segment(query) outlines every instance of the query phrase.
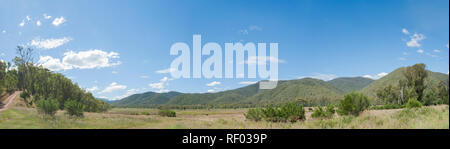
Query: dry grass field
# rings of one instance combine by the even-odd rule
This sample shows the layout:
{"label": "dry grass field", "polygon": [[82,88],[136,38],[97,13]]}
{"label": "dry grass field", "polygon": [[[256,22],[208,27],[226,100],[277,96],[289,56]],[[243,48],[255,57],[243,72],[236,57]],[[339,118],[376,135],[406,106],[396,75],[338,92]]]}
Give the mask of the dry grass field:
{"label": "dry grass field", "polygon": [[290,123],[276,123],[261,121],[257,122],[246,120],[244,114],[248,109],[215,109],[209,110],[205,109],[199,110],[176,110],[178,117],[162,117],[157,115],[158,109],[149,109],[119,108],[113,109],[105,113],[85,113],[84,118],[71,118],[62,111],[58,111],[55,118],[51,118],[40,115],[34,108],[28,108],[19,106],[15,106],[7,110],[0,113],[0,129],[46,128],[51,129],[136,129],[418,129],[422,128],[427,129],[449,129],[449,105],[441,105],[439,106],[423,107],[419,109],[372,110],[363,112],[360,116],[356,117],[350,116],[336,116],[331,119],[314,119],[310,117],[311,112],[307,112],[307,120],[302,122]]}

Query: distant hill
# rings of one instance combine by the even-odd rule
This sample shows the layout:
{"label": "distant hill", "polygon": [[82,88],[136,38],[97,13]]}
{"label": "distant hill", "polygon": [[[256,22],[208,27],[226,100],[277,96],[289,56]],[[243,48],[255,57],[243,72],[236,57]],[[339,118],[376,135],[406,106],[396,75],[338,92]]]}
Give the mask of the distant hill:
{"label": "distant hill", "polygon": [[327,82],[329,83],[340,90],[346,93],[348,93],[354,91],[358,91],[362,89],[375,81],[373,80],[368,78],[360,77],[344,77],[340,78],[337,78]]}
{"label": "distant hill", "polygon": [[[403,71],[407,70],[406,69],[405,67],[402,67],[397,69],[380,79],[375,81],[366,87],[361,90],[361,92],[367,95],[371,98],[376,99],[376,91],[379,89],[389,85],[398,85],[398,81],[405,78],[403,75]],[[426,84],[436,84],[440,82],[440,81],[444,81],[448,82],[449,80],[449,75],[437,72],[434,72],[428,71],[429,74],[427,79],[426,80]]]}
{"label": "distant hill", "polygon": [[259,88],[259,83],[257,83],[248,86],[232,90],[215,93],[205,93],[187,94],[183,94],[174,98],[174,99],[170,100],[167,104],[178,105],[185,105],[206,104],[230,104],[240,102],[243,100],[256,94],[260,91]]}
{"label": "distant hill", "polygon": [[117,107],[145,107],[149,105],[206,105],[229,104],[249,104],[272,103],[277,103],[300,98],[305,99],[330,100],[334,100],[342,98],[345,92],[340,90],[336,87],[324,81],[310,78],[305,78],[305,79],[285,81],[279,81],[278,85],[275,89],[269,90],[259,90],[259,83],[254,84],[240,88],[216,93],[185,93],[187,94],[179,93],[164,93],[162,94],[151,92],[140,94],[136,94],[115,102],[111,103]]}
{"label": "distant hill", "polygon": [[176,92],[160,93],[151,92],[147,92],[145,93],[139,94],[135,94],[117,101],[110,102],[115,106],[118,107],[145,107],[148,105],[158,105],[165,104],[171,99],[183,93]]}
{"label": "distant hill", "polygon": [[274,103],[287,101],[296,99],[301,98],[301,99],[316,100],[335,100],[343,97],[344,92],[340,90],[334,86],[324,81],[316,79],[308,78],[303,78],[305,79],[287,81],[278,85],[275,89],[262,91],[255,95],[245,100],[245,102],[254,103]]}
{"label": "distant hill", "polygon": [[[374,80],[361,77],[351,77],[339,78],[329,81],[324,81],[310,78],[306,78],[297,80],[279,81],[278,85],[275,89],[269,90],[259,90],[259,83],[254,84],[240,88],[216,93],[181,93],[177,92],[161,93],[149,92],[130,96],[120,100],[111,102],[111,103],[117,107],[149,107],[157,105],[242,105],[258,105],[270,103],[279,103],[300,98],[308,100],[315,104],[323,104],[341,99],[348,93],[352,91],[356,91],[361,92],[367,95],[372,99],[376,99],[376,91],[380,88],[389,85],[389,84],[396,85],[400,79],[404,79],[402,71],[406,68],[400,68],[378,80]],[[427,83],[435,84],[441,81],[446,81],[448,85],[448,76],[449,75],[430,71]]]}

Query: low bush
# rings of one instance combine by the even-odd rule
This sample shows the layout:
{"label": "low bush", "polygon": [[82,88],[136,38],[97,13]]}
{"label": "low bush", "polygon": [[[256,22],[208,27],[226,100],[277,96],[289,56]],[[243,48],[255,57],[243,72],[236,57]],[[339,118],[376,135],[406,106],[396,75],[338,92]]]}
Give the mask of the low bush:
{"label": "low bush", "polygon": [[83,117],[84,116],[83,113],[85,106],[81,103],[77,101],[73,100],[68,100],[70,101],[66,101],[64,105],[64,109],[65,109],[67,114],[71,116],[79,117]]}
{"label": "low bush", "polygon": [[52,99],[48,99],[46,100],[40,100],[36,102],[36,106],[38,109],[38,111],[39,113],[51,116],[54,116],[59,108],[59,104],[57,100]]}
{"label": "low bush", "polygon": [[247,119],[252,120],[258,121],[260,120],[264,120],[272,122],[296,122],[300,120],[305,120],[305,111],[303,107],[303,105],[299,105],[295,102],[289,102],[284,104],[279,108],[277,108],[272,105],[267,106],[266,108],[260,109],[250,109],[245,115]]}
{"label": "low bush", "polygon": [[140,115],[150,115],[150,113],[145,111],[140,113],[142,114]]}
{"label": "low bush", "polygon": [[316,118],[332,118],[334,116],[335,112],[334,106],[330,104],[330,105],[326,106],[328,107],[323,108],[320,106],[316,107],[316,108],[312,114],[311,117]]}
{"label": "low bush", "polygon": [[158,113],[158,115],[168,117],[176,117],[176,112],[175,111],[167,110],[160,110]]}
{"label": "low bush", "polygon": [[263,116],[262,109],[258,108],[254,109],[249,109],[247,113],[244,114],[244,115],[246,118],[247,119],[255,121],[259,121],[262,120]]}
{"label": "low bush", "polygon": [[406,108],[410,109],[413,108],[418,108],[422,107],[422,103],[417,100],[418,99],[411,98],[411,100],[410,98],[406,104]]}
{"label": "low bush", "polygon": [[352,115],[357,116],[362,112],[367,109],[370,105],[370,101],[369,101],[368,97],[361,93],[357,93],[353,92],[352,93],[345,95],[344,99],[340,101],[340,102],[338,105],[338,110],[337,112],[341,115]]}

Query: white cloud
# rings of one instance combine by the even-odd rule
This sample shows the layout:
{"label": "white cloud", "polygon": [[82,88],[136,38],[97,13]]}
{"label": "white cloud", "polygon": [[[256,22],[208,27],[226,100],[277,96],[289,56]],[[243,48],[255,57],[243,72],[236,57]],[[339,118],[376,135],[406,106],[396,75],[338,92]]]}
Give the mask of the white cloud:
{"label": "white cloud", "polygon": [[449,43],[445,46],[448,48],[449,48]]}
{"label": "white cloud", "polygon": [[408,30],[404,28],[402,29],[402,33],[406,35],[410,34]]}
{"label": "white cloud", "polygon": [[44,13],[43,16],[45,19],[51,19],[52,17],[53,16],[48,16],[48,15]]}
{"label": "white cloud", "polygon": [[158,89],[158,90],[154,92],[161,93],[169,92],[170,91],[165,88],[168,86],[168,81],[174,80],[172,79],[167,78],[169,77],[164,77],[159,81],[161,82],[155,83],[150,83],[149,86],[154,89]]}
{"label": "white cloud", "polygon": [[111,100],[119,100],[132,95],[137,93],[139,90],[137,89],[129,89],[125,94],[118,96],[112,98]]}
{"label": "white cloud", "polygon": [[418,49],[417,52],[418,53],[422,54],[423,52],[424,54],[424,50],[420,49]]}
{"label": "white cloud", "polygon": [[220,83],[222,82],[214,81],[205,85],[212,87],[218,85],[222,84]]}
{"label": "white cloud", "polygon": [[119,54],[115,52],[108,52],[110,53],[100,50],[95,49],[93,50],[83,51],[79,52],[75,52],[71,51],[64,53],[64,56],[62,60],[63,63],[71,66],[75,68],[83,69],[87,69],[100,68],[109,67],[117,65],[120,65],[121,63],[120,61],[113,63],[110,61],[113,59],[119,58]]}
{"label": "white cloud", "polygon": [[434,49],[436,50],[433,50],[433,52],[438,53],[442,52],[438,49]]}
{"label": "white cloud", "polygon": [[333,74],[322,74],[318,73],[312,76],[304,76],[298,78],[300,79],[307,78],[311,78],[327,81],[332,80],[336,78],[337,78],[337,76]]}
{"label": "white cloud", "polygon": [[21,27],[23,27],[25,25],[25,21],[23,19],[22,22],[18,25]]}
{"label": "white cloud", "polygon": [[164,82],[166,82],[170,79],[168,77],[164,77],[159,81]]}
{"label": "white cloud", "polygon": [[2,30],[2,33],[5,34],[6,32],[6,30]]}
{"label": "white cloud", "polygon": [[374,75],[368,75],[362,76],[365,78],[371,78],[369,79],[377,80],[389,74],[385,72],[382,72],[378,74],[373,76]]}
{"label": "white cloud", "polygon": [[128,87],[124,85],[120,85],[115,82],[111,83],[110,85],[100,92],[99,93],[99,94],[108,93],[120,90],[123,90],[127,88]]}
{"label": "white cloud", "polygon": [[77,53],[71,51],[69,52],[64,53],[64,56],[61,62],[60,59],[51,57],[52,56],[40,56],[40,58],[38,62],[38,65],[42,65],[44,67],[53,71],[66,70],[75,69],[73,68],[84,69],[88,69],[108,67],[114,66],[120,64],[120,60],[119,62],[112,63],[110,62],[112,58],[118,58],[119,53],[112,52],[108,53],[104,51],[98,50],[92,50],[88,51],[84,51]]}
{"label": "white cloud", "polygon": [[115,71],[110,72],[113,74],[117,74],[119,72]]}
{"label": "white cloud", "polygon": [[52,39],[54,38],[48,39],[41,39],[38,37],[37,37],[28,44],[37,48],[44,49],[51,49],[56,48],[65,44],[72,40],[70,37],[65,37],[57,39]]}
{"label": "white cloud", "polygon": [[241,85],[249,85],[259,83],[256,81],[243,81],[238,83]]}
{"label": "white cloud", "polygon": [[51,23],[55,26],[58,26],[64,23],[65,21],[66,23],[66,19],[65,18],[61,16],[60,18],[55,18],[53,22]]}
{"label": "white cloud", "polygon": [[153,83],[149,84],[150,87],[156,89],[163,89],[164,87],[164,82],[160,82],[156,83]]}
{"label": "white cloud", "polygon": [[26,16],[26,20],[29,21],[31,21],[31,18],[28,16]]}
{"label": "white cloud", "polygon": [[85,89],[87,90],[85,91],[91,92],[91,93],[98,90],[99,88],[96,86],[94,86],[90,88]]}
{"label": "white cloud", "polygon": [[209,93],[212,93],[216,91],[214,89],[210,89],[206,91]]}
{"label": "white cloud", "polygon": [[410,41],[407,42],[407,46],[410,47],[419,47],[423,46],[418,42],[420,42],[425,39],[425,36],[422,34],[418,34],[416,33],[411,36],[410,37]]}
{"label": "white cloud", "polygon": [[40,56],[40,58],[38,62],[37,63],[43,67],[48,69],[52,71],[56,71],[63,70],[72,69],[72,67],[67,65],[64,65],[59,59],[51,57],[52,56]]}
{"label": "white cloud", "polygon": [[244,62],[247,64],[251,64],[262,65],[266,65],[268,61],[270,64],[270,62],[281,63],[285,63],[286,61],[279,59],[275,57],[269,56],[250,56],[247,61]]}
{"label": "white cloud", "polygon": [[41,26],[41,21],[38,20],[36,23],[37,26]]}
{"label": "white cloud", "polygon": [[399,57],[401,58],[397,58],[402,61],[404,61],[408,59],[404,57]]}
{"label": "white cloud", "polygon": [[165,74],[170,73],[176,70],[173,68],[167,68],[169,69],[165,69],[156,71],[156,73],[161,74]]}

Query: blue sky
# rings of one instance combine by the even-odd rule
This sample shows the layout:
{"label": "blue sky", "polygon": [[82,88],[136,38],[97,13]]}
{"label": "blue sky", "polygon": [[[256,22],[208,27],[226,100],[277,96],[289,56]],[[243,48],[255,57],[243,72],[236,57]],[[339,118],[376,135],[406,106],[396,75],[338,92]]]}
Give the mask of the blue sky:
{"label": "blue sky", "polygon": [[10,61],[15,55],[15,46],[22,45],[36,48],[35,61],[66,75],[81,86],[93,92],[95,96],[111,99],[118,99],[134,93],[149,91],[214,92],[241,87],[258,79],[171,79],[170,74],[162,73],[176,57],[169,55],[170,46],[176,42],[185,42],[192,46],[192,35],[201,33],[203,43],[216,42],[222,45],[227,42],[274,42],[279,43],[279,59],[284,62],[279,64],[279,79],[286,80],[311,77],[327,80],[337,77],[363,76],[377,78],[400,67],[422,62],[432,71],[448,73],[449,67],[449,0],[350,0],[346,1],[326,0],[283,0],[279,1],[259,0],[140,0],[47,0],[43,1],[27,0],[0,0],[0,59]]}

